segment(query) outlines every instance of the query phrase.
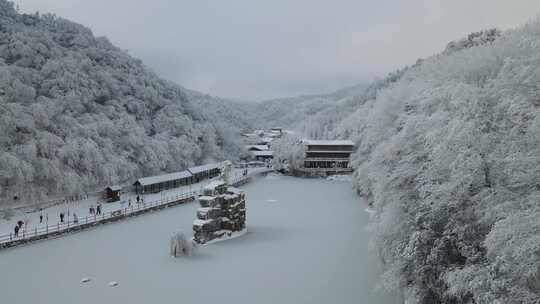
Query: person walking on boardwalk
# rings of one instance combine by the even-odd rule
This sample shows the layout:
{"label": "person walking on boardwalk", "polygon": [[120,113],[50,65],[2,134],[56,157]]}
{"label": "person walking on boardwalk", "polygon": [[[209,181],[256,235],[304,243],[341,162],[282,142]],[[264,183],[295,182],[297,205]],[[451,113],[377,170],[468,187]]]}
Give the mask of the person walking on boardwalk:
{"label": "person walking on boardwalk", "polygon": [[21,220],[20,219],[17,223],[17,224],[19,228],[19,229],[23,227],[21,226],[25,223]]}
{"label": "person walking on boardwalk", "polygon": [[63,223],[64,221],[64,214],[62,211],[60,214],[60,222]]}
{"label": "person walking on boardwalk", "polygon": [[40,218],[39,216],[40,220],[40,225],[43,221],[43,214],[40,214]]}
{"label": "person walking on boardwalk", "polygon": [[101,204],[98,204],[96,210],[96,214],[99,215],[101,214]]}
{"label": "person walking on boardwalk", "polygon": [[78,222],[78,218],[75,212],[73,214],[73,220],[74,224],[77,224]]}
{"label": "person walking on boardwalk", "polygon": [[20,229],[18,225],[17,224],[14,228],[14,236],[17,237],[18,237],[19,229]]}

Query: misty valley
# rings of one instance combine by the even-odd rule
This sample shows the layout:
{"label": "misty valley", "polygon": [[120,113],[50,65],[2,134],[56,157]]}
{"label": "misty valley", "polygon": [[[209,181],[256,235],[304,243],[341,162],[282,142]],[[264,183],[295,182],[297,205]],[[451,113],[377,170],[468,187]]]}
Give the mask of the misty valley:
{"label": "misty valley", "polygon": [[[160,0],[144,3],[125,1],[65,3],[61,1],[0,1],[0,296],[2,303],[287,303],[320,303],[421,304],[540,303],[540,19],[522,19],[518,12],[540,10],[535,3],[442,2],[405,4],[395,1],[388,5],[373,1],[327,3],[294,1],[269,3],[171,3]],[[507,26],[509,18],[521,20],[519,25]],[[103,17],[92,16],[103,9]]]}

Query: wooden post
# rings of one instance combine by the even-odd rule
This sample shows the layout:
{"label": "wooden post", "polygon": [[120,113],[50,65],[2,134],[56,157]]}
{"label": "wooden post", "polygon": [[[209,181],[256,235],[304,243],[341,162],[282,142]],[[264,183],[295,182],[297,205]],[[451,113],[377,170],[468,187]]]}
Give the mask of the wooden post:
{"label": "wooden post", "polygon": [[35,236],[37,236],[37,226],[35,229]]}
{"label": "wooden post", "polygon": [[48,223],[46,226],[46,232],[48,235]]}
{"label": "wooden post", "polygon": [[10,231],[10,242],[12,239],[12,233]]}

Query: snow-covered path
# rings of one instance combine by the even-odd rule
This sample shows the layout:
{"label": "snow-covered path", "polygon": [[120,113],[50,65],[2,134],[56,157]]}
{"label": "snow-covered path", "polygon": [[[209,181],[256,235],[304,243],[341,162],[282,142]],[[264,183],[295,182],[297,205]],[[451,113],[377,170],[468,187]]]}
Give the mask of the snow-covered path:
{"label": "snow-covered path", "polygon": [[[0,285],[2,293],[2,303],[80,303],[84,304],[107,303],[261,303],[299,304],[356,303],[382,304],[397,303],[395,299],[375,294],[374,287],[378,272],[376,259],[368,253],[368,234],[365,228],[369,218],[364,206],[346,182],[296,178],[270,175],[243,186],[247,196],[247,220],[248,234],[238,238],[198,248],[193,257],[172,259],[169,255],[169,240],[174,232],[182,231],[189,235],[198,204],[187,204],[134,218],[117,225],[108,225],[60,238],[23,247],[0,251]],[[90,278],[91,282],[81,283],[84,277]],[[119,284],[114,287],[108,286],[113,280]]]}
{"label": "snow-covered path", "polygon": [[[85,217],[94,218],[89,212],[90,206],[96,206],[98,202],[103,202],[102,198],[95,196],[91,196],[86,199],[74,202],[52,206],[41,211],[26,213],[20,210],[9,220],[0,219],[0,241],[9,240],[10,235],[13,231],[17,221],[21,220],[27,224],[22,226],[26,234],[31,234],[35,231],[45,231],[45,227],[48,225],[50,229],[55,229],[61,220],[59,216],[62,211],[65,215],[64,221],[74,221],[73,214],[76,213],[79,222],[84,223]],[[199,192],[212,180],[204,180],[199,183],[191,185],[163,191],[159,193],[154,193],[141,195],[142,200],[146,203],[161,201],[165,201],[173,197],[193,192]],[[136,199],[137,195],[134,193],[123,193],[119,202],[107,203],[102,203],[102,213],[107,214],[113,211],[127,209],[131,200],[131,205],[136,206]],[[248,171],[248,176],[252,176],[268,170],[265,168],[250,168]],[[242,169],[234,169],[233,172],[232,180],[239,179],[242,175]],[[40,215],[44,216],[40,223]],[[23,235],[22,229],[18,235]]]}

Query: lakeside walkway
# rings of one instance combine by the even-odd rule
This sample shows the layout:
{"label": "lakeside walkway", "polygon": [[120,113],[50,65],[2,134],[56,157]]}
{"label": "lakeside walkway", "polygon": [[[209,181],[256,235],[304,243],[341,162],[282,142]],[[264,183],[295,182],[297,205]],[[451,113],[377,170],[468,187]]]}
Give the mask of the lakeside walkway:
{"label": "lakeside walkway", "polygon": [[[78,217],[77,222],[69,216],[69,210],[63,224],[59,221],[52,223],[47,219],[46,223],[41,223],[36,219],[36,224],[32,225],[27,221],[16,238],[12,229],[16,223],[9,225],[4,224],[0,228],[5,228],[0,231],[0,250],[25,244],[41,240],[57,238],[66,234],[83,230],[99,225],[118,221],[124,219],[167,208],[195,200],[197,196],[202,190],[212,179],[185,187],[171,189],[160,194],[151,196],[144,196],[141,203],[134,202],[127,206],[126,203],[107,204],[107,208],[99,215],[94,214],[83,217]],[[234,186],[240,186],[250,181],[253,176],[270,172],[273,169],[265,168],[253,168],[248,171],[248,176],[235,173],[231,183]],[[84,215],[88,205],[83,206],[72,206],[72,213],[77,212]],[[48,209],[33,213],[31,217],[38,218],[40,214],[46,213],[48,218]],[[6,231],[9,227],[10,231]]]}

